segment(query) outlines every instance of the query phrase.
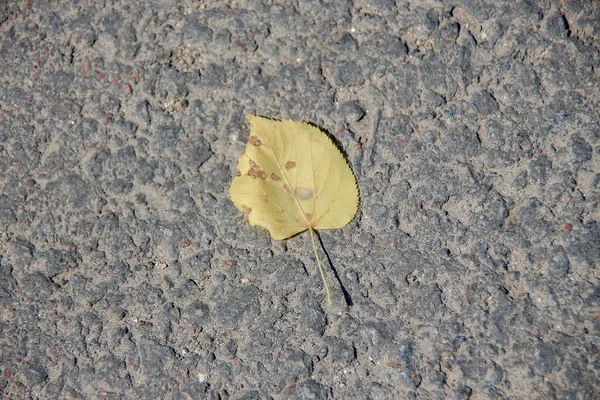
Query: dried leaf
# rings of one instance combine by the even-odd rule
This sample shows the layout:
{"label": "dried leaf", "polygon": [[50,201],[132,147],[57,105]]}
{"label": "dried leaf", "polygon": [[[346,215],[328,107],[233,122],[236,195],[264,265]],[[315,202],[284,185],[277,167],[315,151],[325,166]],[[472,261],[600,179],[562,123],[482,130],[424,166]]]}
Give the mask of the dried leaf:
{"label": "dried leaf", "polygon": [[230,194],[233,202],[251,225],[268,229],[273,239],[282,240],[306,230],[310,231],[321,274],[324,279],[314,242],[313,229],[334,229],[343,227],[353,219],[358,209],[359,195],[355,177],[343,156],[328,136],[318,128],[304,122],[288,120],[279,121],[257,116],[247,115],[250,125],[250,136],[247,146],[239,158],[236,176],[231,183]]}

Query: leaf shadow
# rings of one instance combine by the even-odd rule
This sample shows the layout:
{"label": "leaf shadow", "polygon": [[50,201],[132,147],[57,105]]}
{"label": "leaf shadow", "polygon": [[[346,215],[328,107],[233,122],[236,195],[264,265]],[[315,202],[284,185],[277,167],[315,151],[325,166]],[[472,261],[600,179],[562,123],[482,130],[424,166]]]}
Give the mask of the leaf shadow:
{"label": "leaf shadow", "polygon": [[315,234],[324,253],[326,257],[330,267],[333,272],[335,277],[339,284],[343,294],[345,301],[348,306],[353,306],[352,298],[350,294],[347,290],[340,278],[336,269],[334,266],[332,261],[325,247],[320,234],[316,229]]}

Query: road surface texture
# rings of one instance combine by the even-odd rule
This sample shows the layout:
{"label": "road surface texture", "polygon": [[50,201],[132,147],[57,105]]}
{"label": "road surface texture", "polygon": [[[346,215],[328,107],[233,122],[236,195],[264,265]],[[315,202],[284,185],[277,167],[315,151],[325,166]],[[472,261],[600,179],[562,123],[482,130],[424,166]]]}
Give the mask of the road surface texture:
{"label": "road surface texture", "polygon": [[[598,269],[600,257],[600,6],[594,1],[275,0],[249,1],[18,1],[3,1],[0,10],[0,388],[2,398],[85,399],[592,399],[600,392],[600,291]],[[344,150],[360,185],[361,207],[355,220],[343,229],[319,232],[334,304],[328,306],[307,232],[282,243],[246,223],[228,198],[228,187],[248,137],[245,113],[308,121],[328,131]]]}

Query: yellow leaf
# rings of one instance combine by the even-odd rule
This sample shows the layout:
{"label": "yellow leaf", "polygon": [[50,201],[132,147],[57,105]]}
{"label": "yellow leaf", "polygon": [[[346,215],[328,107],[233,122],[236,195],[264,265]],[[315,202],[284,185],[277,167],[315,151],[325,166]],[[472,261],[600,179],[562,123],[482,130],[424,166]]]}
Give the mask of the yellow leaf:
{"label": "yellow leaf", "polygon": [[[247,114],[250,125],[250,135],[248,143],[238,162],[236,176],[231,183],[230,195],[233,202],[251,225],[268,229],[273,239],[282,240],[306,230],[310,231],[321,275],[324,279],[314,242],[313,229],[334,229],[343,227],[353,219],[358,209],[359,195],[355,177],[343,156],[335,145],[323,131],[309,124],[300,121],[284,120],[280,121]],[[325,282],[329,302],[329,292]]]}

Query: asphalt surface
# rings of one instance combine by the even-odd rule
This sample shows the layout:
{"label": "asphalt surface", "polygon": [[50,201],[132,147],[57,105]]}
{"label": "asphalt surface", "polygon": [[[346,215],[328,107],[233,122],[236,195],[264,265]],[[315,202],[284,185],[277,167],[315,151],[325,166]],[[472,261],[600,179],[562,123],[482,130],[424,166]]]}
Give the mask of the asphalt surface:
{"label": "asphalt surface", "polygon": [[[0,3],[0,395],[8,399],[480,399],[593,399],[600,393],[600,292],[598,268],[600,257],[600,6],[594,1],[225,1],[26,1]],[[356,219],[343,229],[319,232],[334,304],[327,304],[307,232],[284,242],[273,241],[266,232],[248,226],[228,198],[228,186],[248,137],[245,113],[313,122],[333,135],[346,153],[360,186],[361,206]]]}

